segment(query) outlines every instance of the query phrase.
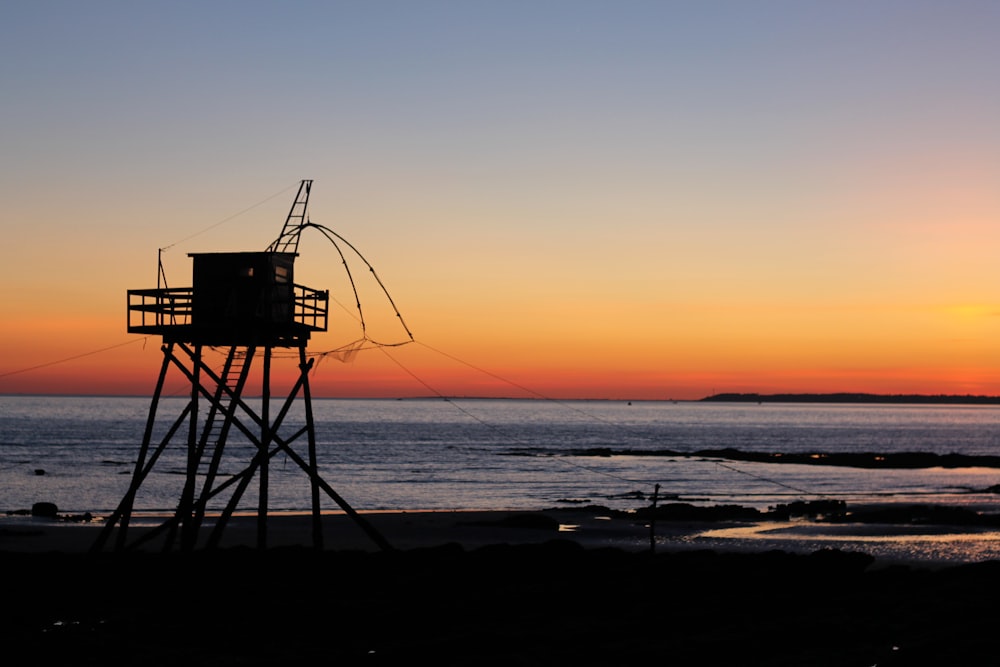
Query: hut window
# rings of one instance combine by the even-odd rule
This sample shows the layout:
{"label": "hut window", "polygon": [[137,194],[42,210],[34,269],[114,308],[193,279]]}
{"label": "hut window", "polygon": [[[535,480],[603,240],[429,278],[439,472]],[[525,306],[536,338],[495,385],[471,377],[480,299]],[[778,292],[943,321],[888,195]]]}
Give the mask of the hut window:
{"label": "hut window", "polygon": [[282,284],[286,284],[288,281],[289,271],[287,267],[281,266],[276,265],[274,268],[275,272],[275,279],[276,283]]}

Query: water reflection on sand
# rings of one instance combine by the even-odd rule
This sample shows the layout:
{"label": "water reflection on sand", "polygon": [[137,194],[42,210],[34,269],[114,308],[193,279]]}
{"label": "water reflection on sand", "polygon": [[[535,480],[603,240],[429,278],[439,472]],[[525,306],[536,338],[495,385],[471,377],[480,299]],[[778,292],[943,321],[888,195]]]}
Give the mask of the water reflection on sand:
{"label": "water reflection on sand", "polygon": [[713,528],[687,537],[684,541],[693,546],[716,549],[759,550],[775,549],[803,553],[826,549],[868,553],[882,562],[907,562],[929,564],[958,564],[1000,559],[1000,532],[992,528],[922,525],[866,524],[827,524],[808,522],[760,522]]}

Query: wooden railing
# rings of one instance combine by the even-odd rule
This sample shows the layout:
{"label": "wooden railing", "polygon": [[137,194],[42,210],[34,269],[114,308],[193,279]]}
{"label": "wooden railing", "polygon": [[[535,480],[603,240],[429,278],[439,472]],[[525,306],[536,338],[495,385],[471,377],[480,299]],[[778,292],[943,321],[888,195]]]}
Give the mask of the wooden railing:
{"label": "wooden railing", "polygon": [[[194,298],[193,288],[158,288],[131,290],[127,291],[128,332],[133,333],[155,333],[175,327],[189,327],[194,324],[192,317]],[[293,287],[293,302],[292,325],[312,331],[327,331],[329,291],[314,289],[296,284]]]}
{"label": "wooden railing", "polygon": [[293,316],[294,322],[307,327],[314,331],[327,331],[328,305],[328,290],[317,290],[296,284],[294,284],[294,300],[295,308]]}
{"label": "wooden railing", "polygon": [[154,328],[191,325],[193,288],[160,288],[128,290],[128,332],[142,332]]}

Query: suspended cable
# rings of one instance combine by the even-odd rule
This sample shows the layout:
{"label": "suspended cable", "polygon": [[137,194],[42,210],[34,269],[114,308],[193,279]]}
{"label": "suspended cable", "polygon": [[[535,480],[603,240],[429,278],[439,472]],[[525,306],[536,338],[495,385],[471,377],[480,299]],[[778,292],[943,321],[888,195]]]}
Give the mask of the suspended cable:
{"label": "suspended cable", "polygon": [[460,406],[454,403],[450,398],[446,397],[400,362],[385,349],[380,346],[380,349],[384,355],[406,373],[438,397],[451,404],[458,410],[470,418],[495,431],[500,432],[495,425],[489,423]]}
{"label": "suspended cable", "polygon": [[499,381],[546,401],[558,404],[566,408],[577,412],[593,420],[598,421],[617,427],[622,427],[618,423],[604,419],[580,409],[568,403],[542,394],[536,391],[507,379],[487,370],[472,364],[431,346],[422,341],[414,341],[418,344],[444,357],[456,362],[464,365],[478,372],[489,376]]}
{"label": "suspended cable", "polygon": [[[414,337],[404,320],[390,293],[372,265],[357,248],[341,235],[325,226],[310,222],[298,226],[298,234],[307,227],[315,228],[332,244],[338,255],[348,280],[355,303],[353,311],[331,295],[330,300],[337,304],[346,314],[358,322],[361,330],[361,338],[334,349],[307,353],[309,357],[321,360],[331,356],[343,362],[351,361],[359,352],[370,349],[380,349],[405,345],[415,341]],[[392,309],[409,340],[393,342],[382,342],[369,336],[363,308],[356,281],[346,254],[340,246],[342,242],[367,267]]]}
{"label": "suspended cable", "polygon": [[201,235],[238,217],[252,210],[285,193],[299,184],[295,183],[242,210],[235,213],[192,234],[159,249],[163,251],[168,250],[179,244]]}
{"label": "suspended cable", "polygon": [[335,239],[338,239],[353,251],[358,258],[368,267],[369,271],[387,299],[402,327],[412,341],[414,336],[404,321],[400,312],[390,294],[371,263],[348,241],[341,235],[326,227],[309,221],[303,226],[316,228],[328,238],[337,250],[347,272],[353,290],[363,329],[365,329],[364,319],[354,280],[345,257]]}
{"label": "suspended cable", "polygon": [[779,481],[772,478],[754,474],[731,465],[720,461],[713,461],[717,466],[729,470],[738,474],[746,476],[784,488],[800,494],[825,498],[830,497],[825,494],[815,492],[811,492]]}
{"label": "suspended cable", "polygon": [[[502,429],[467,410],[452,399],[444,395],[400,362],[383,347],[379,347],[380,351],[403,371],[438,397],[474,421],[495,432],[507,438],[511,438],[510,434]],[[588,472],[612,478],[631,483],[643,483],[636,480],[631,480],[618,475],[579,464],[568,460],[547,455],[565,465],[584,470]],[[524,444],[528,444],[516,436],[512,439],[519,440]]]}
{"label": "suspended cable", "polygon": [[[628,427],[617,422],[604,419],[568,404],[548,397],[494,373],[481,368],[435,348],[421,341],[414,341],[422,346],[445,357],[514,387],[518,388],[544,400],[551,401],[580,413],[588,418],[605,423],[628,432],[632,435],[647,439],[645,435],[632,433]],[[778,487],[788,489],[802,495],[824,498],[830,497],[825,494],[801,489],[769,477],[748,472],[736,466],[718,461],[713,461],[716,465],[732,472],[772,484]],[[631,483],[646,483],[648,480],[636,480],[583,466],[577,466],[588,471],[616,478]],[[444,397],[424,381],[389,355],[388,356],[406,372],[437,395]],[[569,465],[578,465],[559,457],[551,457]],[[477,417],[470,415],[478,421],[483,422]],[[460,409],[467,414],[468,412],[456,405]],[[455,405],[453,401],[448,400],[451,404]]]}
{"label": "suspended cable", "polygon": [[324,227],[314,226],[324,234],[334,247],[340,257],[342,265],[349,281],[355,301],[355,306],[358,313],[358,317],[363,335],[366,335],[366,326],[361,303],[356,284],[348,262],[339,246]]}
{"label": "suspended cable", "polygon": [[82,353],[61,359],[11,371],[0,373],[0,378],[22,373],[33,371],[79,359],[140,342],[145,342],[150,336],[144,336],[144,337]]}

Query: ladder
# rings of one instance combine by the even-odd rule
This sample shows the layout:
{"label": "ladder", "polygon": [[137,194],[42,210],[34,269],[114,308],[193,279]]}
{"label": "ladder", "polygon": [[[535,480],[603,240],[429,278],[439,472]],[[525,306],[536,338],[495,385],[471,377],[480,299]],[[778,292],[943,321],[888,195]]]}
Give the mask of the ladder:
{"label": "ladder", "polygon": [[273,253],[297,253],[301,231],[306,222],[306,215],[312,180],[302,180],[296,197],[290,210],[281,233],[277,239],[268,247],[267,251]]}

